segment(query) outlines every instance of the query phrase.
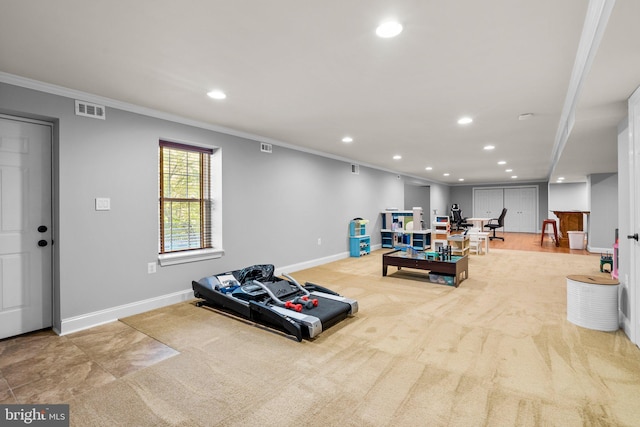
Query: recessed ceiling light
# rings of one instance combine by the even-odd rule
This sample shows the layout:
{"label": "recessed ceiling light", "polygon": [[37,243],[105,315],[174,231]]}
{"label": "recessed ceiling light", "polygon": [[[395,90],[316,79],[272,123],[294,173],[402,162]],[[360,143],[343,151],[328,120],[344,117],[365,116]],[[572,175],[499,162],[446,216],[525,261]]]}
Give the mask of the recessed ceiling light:
{"label": "recessed ceiling light", "polygon": [[470,117],[463,117],[459,119],[457,123],[463,125],[469,124],[473,122],[473,119]]}
{"label": "recessed ceiling light", "polygon": [[506,169],[505,172],[511,172],[514,170],[512,169]]}
{"label": "recessed ceiling light", "polygon": [[516,175],[511,176],[512,179],[515,179],[519,177]]}
{"label": "recessed ceiling light", "polygon": [[207,95],[212,98],[217,100],[221,100],[226,98],[226,94],[223,91],[219,90],[213,90],[209,92],[208,91]]}
{"label": "recessed ceiling light", "polygon": [[448,176],[451,174],[447,173],[444,173],[443,176]]}
{"label": "recessed ceiling light", "polygon": [[342,142],[346,143],[350,143],[353,142],[353,138],[349,136],[346,136],[342,138]]}
{"label": "recessed ceiling light", "polygon": [[396,36],[402,32],[403,28],[401,24],[395,21],[388,21],[379,25],[376,29],[376,33],[379,37],[384,38],[391,38]]}
{"label": "recessed ceiling light", "polygon": [[433,168],[429,166],[424,169],[429,171],[433,169]]}
{"label": "recessed ceiling light", "polygon": [[524,114],[520,114],[518,117],[519,120],[525,120],[530,119],[533,115],[533,113],[522,113]]}
{"label": "recessed ceiling light", "polygon": [[498,165],[502,165],[506,164],[506,161],[502,160],[500,161],[498,161]]}
{"label": "recessed ceiling light", "polygon": [[487,145],[483,147],[483,149],[489,151],[495,149],[495,146],[491,145]]}
{"label": "recessed ceiling light", "polygon": [[463,180],[464,182],[464,178],[459,178],[458,181],[462,182]]}
{"label": "recessed ceiling light", "polygon": [[402,159],[402,156],[400,155],[394,155],[393,158],[394,160],[398,160]]}
{"label": "recessed ceiling light", "polygon": [[562,177],[558,177],[558,180],[562,181],[563,180],[566,178]]}

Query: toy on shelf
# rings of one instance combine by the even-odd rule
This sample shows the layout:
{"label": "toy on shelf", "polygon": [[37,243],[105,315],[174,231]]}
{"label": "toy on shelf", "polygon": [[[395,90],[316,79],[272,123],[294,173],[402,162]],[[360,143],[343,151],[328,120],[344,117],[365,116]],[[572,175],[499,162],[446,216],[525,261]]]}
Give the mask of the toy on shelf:
{"label": "toy on shelf", "polygon": [[[602,254],[601,252],[600,263],[600,272],[607,272],[612,273],[613,271],[613,257],[610,253]],[[605,271],[604,266],[608,264],[610,269]]]}
{"label": "toy on shelf", "polygon": [[437,259],[445,261],[450,261],[452,256],[452,250],[451,246],[445,245],[444,246],[440,246],[437,250],[437,254],[438,258]]}

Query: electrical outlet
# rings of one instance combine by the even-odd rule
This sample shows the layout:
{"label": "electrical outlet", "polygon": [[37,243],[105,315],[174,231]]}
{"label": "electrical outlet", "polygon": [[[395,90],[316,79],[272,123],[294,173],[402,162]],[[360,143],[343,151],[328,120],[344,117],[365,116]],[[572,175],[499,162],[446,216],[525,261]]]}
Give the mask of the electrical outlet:
{"label": "electrical outlet", "polygon": [[148,263],[148,274],[151,274],[156,273],[156,262],[152,262]]}
{"label": "electrical outlet", "polygon": [[318,238],[317,243],[319,245],[321,245],[322,241],[321,243],[321,238]]}
{"label": "electrical outlet", "polygon": [[95,210],[98,211],[106,211],[110,210],[110,198],[96,198],[95,201]]}

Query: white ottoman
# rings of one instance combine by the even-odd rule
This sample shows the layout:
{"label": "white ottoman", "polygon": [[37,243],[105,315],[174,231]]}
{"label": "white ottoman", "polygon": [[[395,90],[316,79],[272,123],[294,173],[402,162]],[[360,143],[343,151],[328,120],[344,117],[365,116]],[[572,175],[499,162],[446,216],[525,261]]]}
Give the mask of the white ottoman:
{"label": "white ottoman", "polygon": [[567,320],[579,326],[600,331],[615,331],[619,329],[618,308],[618,291],[619,281],[610,278],[594,275],[568,275],[567,280]]}

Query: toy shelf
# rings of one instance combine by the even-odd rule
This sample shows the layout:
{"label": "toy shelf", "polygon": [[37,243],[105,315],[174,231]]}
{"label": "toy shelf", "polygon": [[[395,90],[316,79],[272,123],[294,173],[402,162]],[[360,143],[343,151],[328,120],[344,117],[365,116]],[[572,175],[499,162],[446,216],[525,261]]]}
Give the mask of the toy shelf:
{"label": "toy shelf", "polygon": [[366,234],[366,225],[369,220],[359,219],[350,220],[349,231],[349,239],[350,257],[359,257],[370,254],[370,236]]}
{"label": "toy shelf", "polygon": [[383,248],[393,248],[401,246],[410,246],[417,250],[425,250],[430,248],[432,240],[431,229],[423,229],[423,219],[422,208],[414,206],[413,210],[388,210],[381,212],[382,225],[381,230],[381,244]]}
{"label": "toy shelf", "polygon": [[452,235],[448,237],[447,242],[450,247],[451,245],[451,251],[452,255],[459,256],[464,256],[469,254],[470,244],[470,237],[467,235],[456,234],[458,235]]}
{"label": "toy shelf", "polygon": [[436,216],[432,224],[433,243],[435,248],[448,245],[448,239],[450,235],[450,222],[448,216]]}

